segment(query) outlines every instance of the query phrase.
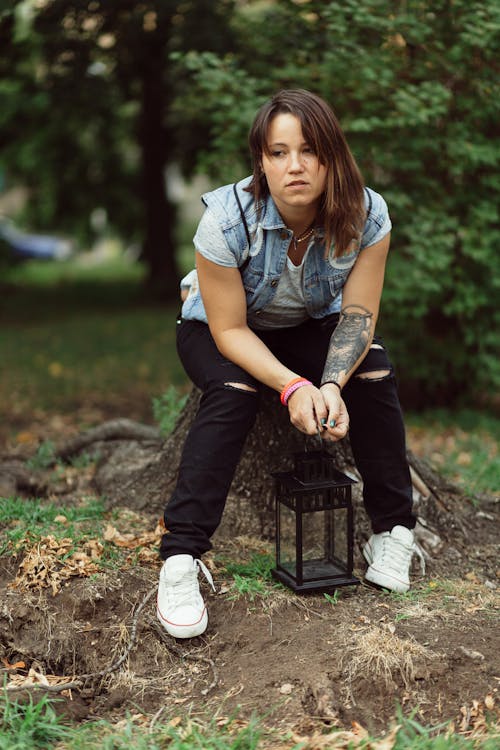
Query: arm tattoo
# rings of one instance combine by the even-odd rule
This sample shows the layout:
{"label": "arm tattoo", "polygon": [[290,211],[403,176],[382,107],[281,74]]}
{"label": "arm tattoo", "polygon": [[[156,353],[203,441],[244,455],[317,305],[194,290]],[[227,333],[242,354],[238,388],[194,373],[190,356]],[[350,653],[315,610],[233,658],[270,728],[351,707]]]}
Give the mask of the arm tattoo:
{"label": "arm tattoo", "polygon": [[339,378],[343,380],[348,375],[365,351],[372,338],[373,330],[373,313],[360,305],[349,305],[341,311],[340,320],[332,335],[327,356],[322,378],[322,383],[333,381],[338,382]]}

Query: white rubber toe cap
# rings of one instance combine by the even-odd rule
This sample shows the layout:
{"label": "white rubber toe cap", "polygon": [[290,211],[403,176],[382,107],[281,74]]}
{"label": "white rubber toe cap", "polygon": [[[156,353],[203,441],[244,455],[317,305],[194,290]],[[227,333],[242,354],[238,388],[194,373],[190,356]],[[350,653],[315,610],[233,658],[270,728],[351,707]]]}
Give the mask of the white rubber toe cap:
{"label": "white rubber toe cap", "polygon": [[190,606],[177,607],[172,614],[163,613],[158,605],[157,608],[157,615],[158,619],[167,632],[172,636],[178,638],[191,638],[202,634],[206,630],[208,623],[208,619],[206,607],[203,607],[201,611]]}

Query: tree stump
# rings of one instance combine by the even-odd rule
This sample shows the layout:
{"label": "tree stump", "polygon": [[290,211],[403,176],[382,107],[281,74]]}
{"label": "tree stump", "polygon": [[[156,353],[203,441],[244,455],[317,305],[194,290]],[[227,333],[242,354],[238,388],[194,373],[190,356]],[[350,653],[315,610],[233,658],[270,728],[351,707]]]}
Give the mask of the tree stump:
{"label": "tree stump", "polygon": [[[68,461],[84,452],[96,462],[92,487],[104,498],[109,507],[122,506],[160,516],[175,484],[180,458],[186,435],[198,408],[200,392],[193,388],[171,435],[164,441],[156,428],[124,419],[115,419],[98,426],[56,446],[53,461]],[[321,443],[319,437],[305,437],[290,424],[287,410],[281,406],[278,395],[269,389],[264,389],[256,422],[248,437],[230,491],[222,523],[218,533],[228,538],[246,534],[270,539],[274,537],[274,485],[273,472],[292,469],[293,454],[304,449],[317,449]],[[416,529],[416,537],[426,559],[437,557],[446,541],[452,549],[467,550],[467,538],[473,526],[482,522],[482,517],[461,489],[432,470],[428,464],[408,451],[408,458],[412,474],[415,506],[419,519]],[[17,494],[40,497],[57,494],[62,498],[68,496],[75,488],[55,487],[46,466],[43,471],[13,455],[0,456],[0,494],[5,497]],[[348,437],[337,443],[323,443],[333,455],[338,469],[359,480],[352,491],[355,514],[355,535],[358,554],[362,543],[370,535],[370,525],[362,504],[362,485],[356,470]],[[481,496],[481,503],[496,509],[495,498]]]}
{"label": "tree stump", "polygon": [[[251,532],[268,537],[274,533],[274,488],[273,471],[290,469],[292,453],[305,449],[318,449],[320,442],[319,438],[309,438],[300,433],[290,424],[287,410],[283,408],[276,393],[267,388],[263,390],[256,422],[248,437],[231,487],[223,523],[225,529],[235,535]],[[161,444],[132,446],[130,441],[105,449],[97,469],[95,480],[98,491],[107,497],[109,503],[131,505],[137,509],[161,512],[175,484],[180,457],[187,432],[198,408],[200,392],[194,387],[171,435]],[[355,471],[348,440],[344,440],[328,449],[335,453],[339,469]]]}
{"label": "tree stump", "polygon": [[[289,421],[288,411],[280,404],[278,393],[264,387],[255,424],[248,436],[230,491],[224,515],[218,534],[229,538],[246,534],[270,539],[274,537],[275,521],[273,472],[292,469],[293,454],[304,449],[314,450],[323,445],[335,458],[337,468],[358,480],[352,491],[356,520],[356,536],[359,540],[368,538],[370,527],[362,502],[362,484],[356,469],[348,437],[337,443],[324,442],[318,437],[307,437],[294,428]],[[99,493],[105,496],[109,505],[122,505],[161,514],[175,484],[180,457],[186,435],[198,408],[200,392],[194,387],[171,435],[161,444],[122,442],[105,448],[95,474],[95,483]]]}

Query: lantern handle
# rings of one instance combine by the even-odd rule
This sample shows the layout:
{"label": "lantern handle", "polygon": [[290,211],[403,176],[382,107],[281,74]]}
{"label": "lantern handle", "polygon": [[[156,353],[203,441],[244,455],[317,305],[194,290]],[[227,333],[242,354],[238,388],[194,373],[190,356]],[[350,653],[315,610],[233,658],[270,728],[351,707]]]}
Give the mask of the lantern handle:
{"label": "lantern handle", "polygon": [[[324,448],[323,440],[321,431],[319,427],[318,428],[317,433],[313,436],[313,440],[316,439],[319,441],[319,446],[320,450],[323,450]],[[308,440],[306,435],[304,438],[304,452],[308,452],[309,451],[308,444],[309,446]]]}

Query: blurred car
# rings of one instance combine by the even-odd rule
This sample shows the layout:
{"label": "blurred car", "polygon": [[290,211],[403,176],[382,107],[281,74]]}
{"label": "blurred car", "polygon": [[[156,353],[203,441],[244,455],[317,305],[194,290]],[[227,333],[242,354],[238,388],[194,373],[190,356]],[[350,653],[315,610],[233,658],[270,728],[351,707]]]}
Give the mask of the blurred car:
{"label": "blurred car", "polygon": [[73,246],[70,240],[50,235],[26,233],[18,229],[11,220],[0,216],[0,258],[5,262],[13,263],[30,259],[49,260],[65,260],[73,254]]}

